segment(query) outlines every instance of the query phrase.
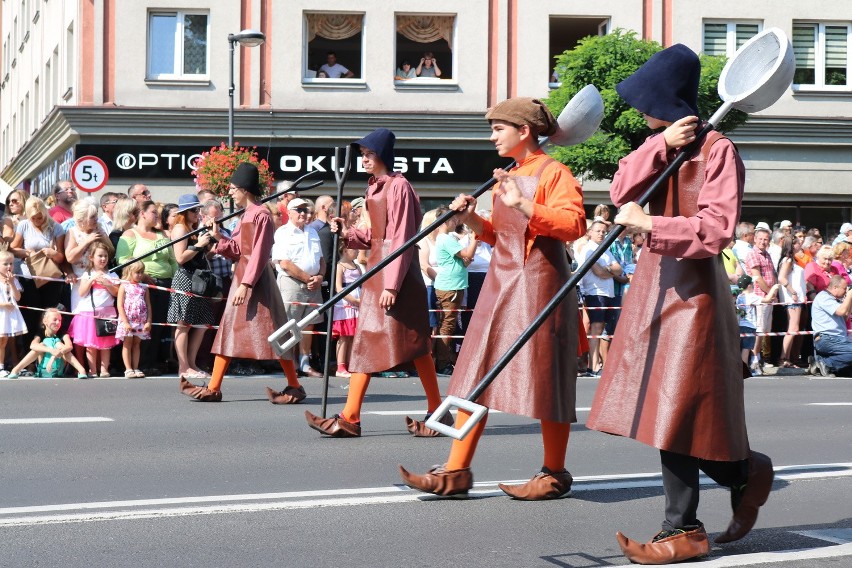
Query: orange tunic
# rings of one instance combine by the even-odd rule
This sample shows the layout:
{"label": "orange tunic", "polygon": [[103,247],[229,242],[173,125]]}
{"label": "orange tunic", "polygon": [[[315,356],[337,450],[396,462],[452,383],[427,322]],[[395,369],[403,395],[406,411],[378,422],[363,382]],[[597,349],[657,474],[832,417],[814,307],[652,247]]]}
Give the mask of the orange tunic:
{"label": "orange tunic", "polygon": [[[575,240],[586,233],[585,218],[582,196],[582,189],[567,167],[549,167],[542,174],[533,200],[534,204],[533,215],[529,220],[525,235],[526,239],[526,256],[528,257],[535,238],[539,235],[556,239],[565,242]],[[532,176],[538,171],[542,164],[551,158],[543,151],[539,150],[523,160],[515,167],[510,170],[511,174],[517,176]],[[479,238],[494,247],[496,240],[492,223],[486,220]]]}

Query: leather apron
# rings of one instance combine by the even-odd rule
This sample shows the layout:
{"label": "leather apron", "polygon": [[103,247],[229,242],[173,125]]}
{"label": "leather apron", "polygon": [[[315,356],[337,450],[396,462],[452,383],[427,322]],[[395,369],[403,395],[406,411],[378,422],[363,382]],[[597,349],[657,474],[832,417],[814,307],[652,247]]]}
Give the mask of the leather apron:
{"label": "leather apron", "polygon": [[[241,255],[237,263],[225,307],[211,351],[214,354],[256,360],[272,360],[279,359],[267,341],[268,336],[288,321],[286,311],[276,281],[275,271],[269,262],[265,263],[260,277],[242,305],[234,306],[232,300],[252,255],[255,239],[256,223],[241,221],[233,237],[239,239]],[[282,359],[293,359],[292,351]]]}
{"label": "leather apron", "polygon": [[[708,460],[733,461],[748,458],[749,450],[744,413],[743,368],[740,354],[738,325],[733,298],[720,256],[698,259],[688,259],[661,255],[645,249],[639,258],[630,288],[625,297],[621,314],[587,424],[592,429],[632,438],[656,448]],[[715,132],[708,135],[701,152],[685,163],[676,178],[670,181],[668,191],[660,193],[649,205],[651,215],[692,217],[698,213],[697,203],[704,181],[705,165],[710,146],[723,136]]]}
{"label": "leather apron", "polygon": [[[525,261],[528,220],[521,212],[507,206],[499,198],[494,201],[492,220],[496,239],[489,268],[458,358],[448,392],[459,397],[465,397],[511,346],[570,276],[570,267],[564,243],[553,238],[537,236]],[[575,402],[576,398],[578,309],[576,293],[573,289],[484,392],[477,402],[492,409],[542,420],[576,422]],[[553,160],[543,163],[536,176],[514,176],[525,198],[533,199],[540,175]]]}
{"label": "leather apron", "polygon": [[[410,262],[393,307],[385,312],[378,303],[384,288],[384,280],[381,273],[364,282],[361,293],[361,302],[356,333],[354,337],[349,366],[349,371],[368,374],[381,372],[431,353],[431,342],[425,284],[422,278],[415,249],[414,259]],[[385,239],[387,220],[387,204],[384,190],[366,198],[366,205],[371,224],[371,246],[367,266],[368,271],[390,253],[390,240]]]}

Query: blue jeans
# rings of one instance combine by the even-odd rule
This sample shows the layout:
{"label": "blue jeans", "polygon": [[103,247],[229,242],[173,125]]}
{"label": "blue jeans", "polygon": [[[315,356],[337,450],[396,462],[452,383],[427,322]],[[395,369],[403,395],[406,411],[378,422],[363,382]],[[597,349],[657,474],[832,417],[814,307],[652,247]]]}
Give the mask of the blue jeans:
{"label": "blue jeans", "polygon": [[814,348],[817,356],[822,359],[831,370],[841,374],[846,375],[848,371],[852,371],[852,342],[849,342],[846,337],[842,337],[825,334],[820,334],[818,338],[815,337]]}

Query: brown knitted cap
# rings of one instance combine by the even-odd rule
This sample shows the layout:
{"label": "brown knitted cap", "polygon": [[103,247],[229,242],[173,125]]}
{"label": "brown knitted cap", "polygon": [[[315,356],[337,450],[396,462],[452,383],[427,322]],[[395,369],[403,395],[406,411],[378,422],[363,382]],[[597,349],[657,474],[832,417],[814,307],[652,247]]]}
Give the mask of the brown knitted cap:
{"label": "brown knitted cap", "polygon": [[537,135],[550,136],[556,132],[557,124],[552,114],[543,102],[538,99],[526,97],[515,97],[504,101],[489,109],[486,114],[486,120],[503,120],[516,125],[527,125],[534,129]]}

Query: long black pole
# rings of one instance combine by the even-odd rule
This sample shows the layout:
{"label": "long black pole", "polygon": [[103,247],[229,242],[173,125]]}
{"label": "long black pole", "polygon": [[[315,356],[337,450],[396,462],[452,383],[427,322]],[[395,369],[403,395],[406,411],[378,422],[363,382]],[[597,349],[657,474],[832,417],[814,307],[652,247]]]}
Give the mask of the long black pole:
{"label": "long black pole", "polygon": [[[511,360],[556,309],[562,301],[587,273],[597,261],[610,247],[624,230],[626,226],[615,224],[599,246],[587,257],[583,263],[561,288],[517,339],[471,391],[465,399],[474,403],[482,394]],[[658,179],[649,187],[636,202],[640,206],[644,206],[664,184],[696,150],[703,139],[713,128],[712,124],[708,123],[699,133],[694,141],[683,149],[660,175]]]}
{"label": "long black pole", "polygon": [[[178,242],[185,240],[195,235],[208,230],[206,226],[200,227],[164,244],[157,247],[135,258],[125,261],[110,270],[117,273],[125,267],[171,246]],[[262,199],[256,203],[260,204],[268,202],[290,192],[296,191],[300,182],[311,177],[318,175],[320,171],[314,171],[306,174],[297,179],[289,189],[273,194]],[[215,221],[220,224],[234,217],[241,215],[245,210],[244,208],[228,214]],[[317,181],[304,189],[310,189],[322,184],[322,181]]]}
{"label": "long black pole", "polygon": [[[359,278],[351,283],[315,310],[316,314],[322,314],[383,269],[397,258],[424,238],[449,219],[459,212],[451,209],[442,215],[381,260],[372,268],[366,272]],[[492,178],[477,188],[470,196],[477,198],[497,183],[496,178]],[[514,161],[504,168],[509,169],[515,165]]]}
{"label": "long black pole", "polygon": [[[350,173],[352,154],[352,145],[347,145],[344,152],[343,171],[340,171],[340,161],[342,148],[336,146],[335,151],[334,173],[337,184],[336,205],[339,211],[342,203],[344,186]],[[330,355],[332,344],[333,310],[330,310],[326,319],[326,326],[325,349],[323,367],[322,417],[326,418],[330,370],[329,372]],[[327,270],[329,285],[329,295],[333,293],[336,286],[337,265],[339,260],[338,255],[339,231],[333,233],[332,248],[332,261]]]}

